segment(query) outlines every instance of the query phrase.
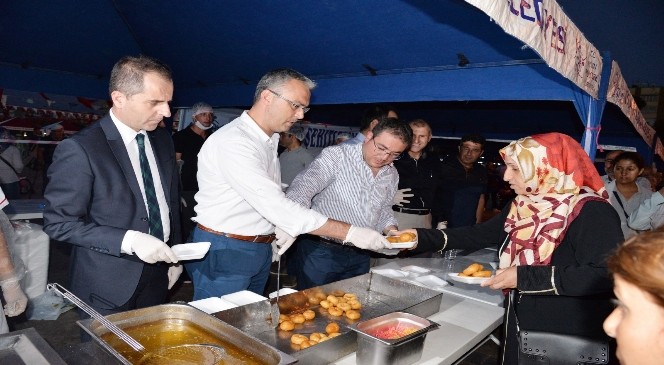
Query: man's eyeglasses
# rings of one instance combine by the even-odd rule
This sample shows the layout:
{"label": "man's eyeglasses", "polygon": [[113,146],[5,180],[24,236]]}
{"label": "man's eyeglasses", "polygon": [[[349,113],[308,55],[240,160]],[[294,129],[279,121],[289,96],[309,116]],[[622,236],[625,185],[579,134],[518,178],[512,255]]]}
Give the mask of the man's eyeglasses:
{"label": "man's eyeglasses", "polygon": [[288,99],[284,97],[280,94],[270,89],[266,89],[269,91],[279,98],[289,103],[293,109],[293,110],[297,110],[298,108],[302,109],[303,113],[307,113],[310,109],[310,107],[306,107],[298,103]]}
{"label": "man's eyeglasses", "polygon": [[375,140],[373,137],[372,140],[376,150],[387,156],[391,159],[394,160],[398,160],[401,158],[402,154],[401,152],[393,152],[389,151],[386,147],[377,145]]}

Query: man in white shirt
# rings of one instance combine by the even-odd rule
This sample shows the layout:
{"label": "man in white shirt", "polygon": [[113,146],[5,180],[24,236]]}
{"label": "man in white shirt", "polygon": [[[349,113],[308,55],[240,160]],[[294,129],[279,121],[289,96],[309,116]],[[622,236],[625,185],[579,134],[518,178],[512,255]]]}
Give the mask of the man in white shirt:
{"label": "man in white shirt", "polygon": [[297,235],[307,233],[332,237],[365,249],[379,249],[390,245],[379,232],[330,219],[287,199],[281,189],[280,168],[277,155],[279,132],[285,132],[309,110],[310,95],[315,83],[297,71],[286,69],[279,69],[266,73],[258,83],[252,108],[210,136],[200,150],[198,174],[199,191],[196,195],[196,227],[193,232],[193,242],[208,241],[213,244],[205,259],[187,264],[187,269],[194,283],[194,300],[223,295],[245,289],[262,294],[268,277],[273,254],[272,242],[281,255],[291,245]]}

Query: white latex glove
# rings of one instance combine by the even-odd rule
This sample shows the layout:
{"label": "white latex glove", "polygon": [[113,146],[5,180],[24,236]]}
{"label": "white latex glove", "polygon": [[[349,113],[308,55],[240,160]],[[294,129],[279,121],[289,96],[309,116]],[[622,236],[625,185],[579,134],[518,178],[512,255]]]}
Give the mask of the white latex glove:
{"label": "white latex glove", "polygon": [[403,206],[403,203],[408,203],[411,201],[408,199],[406,199],[414,196],[414,194],[406,194],[412,190],[409,188],[405,188],[403,189],[397,190],[393,200],[393,205],[402,206]]}
{"label": "white latex glove", "polygon": [[278,254],[280,256],[284,254],[293,243],[297,237],[293,237],[278,227],[275,227],[275,234],[277,239],[275,241],[276,245],[279,249]]}
{"label": "white latex glove", "polygon": [[9,317],[17,316],[24,312],[28,303],[28,299],[21,288],[20,283],[18,279],[8,279],[0,285],[6,304],[4,307],[5,314]]}
{"label": "white latex glove", "polygon": [[153,236],[145,233],[138,232],[132,244],[132,251],[143,261],[147,263],[154,263],[159,261],[163,261],[169,263],[174,263],[178,262],[177,256],[175,254],[167,244]]}
{"label": "white latex glove", "polygon": [[391,248],[391,245],[382,234],[369,228],[363,227],[351,226],[343,243],[351,242],[355,247],[376,251],[385,248]]}
{"label": "white latex glove", "polygon": [[176,265],[172,265],[169,267],[167,275],[168,275],[168,287],[169,291],[172,288],[179,278],[183,271],[183,266],[180,264]]}

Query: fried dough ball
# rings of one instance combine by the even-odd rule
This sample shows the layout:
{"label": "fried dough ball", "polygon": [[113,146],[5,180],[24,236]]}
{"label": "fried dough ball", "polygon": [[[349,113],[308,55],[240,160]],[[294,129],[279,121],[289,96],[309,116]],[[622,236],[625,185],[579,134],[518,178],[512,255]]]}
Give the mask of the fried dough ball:
{"label": "fried dough ball", "polygon": [[474,277],[490,277],[491,275],[491,271],[485,270],[481,270],[483,271],[478,271],[472,274],[471,276]]}
{"label": "fried dough ball", "polygon": [[291,315],[291,321],[296,324],[300,324],[304,323],[306,319],[305,318],[303,314],[298,314]]}
{"label": "fried dough ball", "polygon": [[464,269],[462,273],[467,276],[471,275],[476,272],[483,270],[483,266],[481,264],[477,263],[473,263],[465,269]]}
{"label": "fried dough ball", "polygon": [[320,300],[322,300],[326,299],[326,296],[324,292],[320,291],[315,293],[315,297]]}
{"label": "fried dough ball", "polygon": [[347,311],[352,309],[351,305],[348,303],[339,303],[336,307],[344,311]]}
{"label": "fried dough ball", "polygon": [[361,302],[358,300],[352,300],[348,302],[353,310],[358,310],[362,308]]}
{"label": "fried dough ball", "polygon": [[346,317],[352,320],[356,320],[360,318],[360,312],[356,310],[350,310],[346,312]]}
{"label": "fried dough ball", "polygon": [[319,305],[321,300],[322,299],[320,299],[316,297],[310,297],[309,296],[308,301],[311,305]]}
{"label": "fried dough ball", "polygon": [[330,339],[330,337],[327,337],[329,336],[323,334],[320,338],[319,343],[322,342],[326,341]]}
{"label": "fried dough ball", "polygon": [[330,294],[337,297],[342,297],[347,293],[342,290],[338,289],[334,290],[330,293]]}
{"label": "fried dough ball", "polygon": [[284,314],[280,314],[279,317],[279,323],[281,323],[285,321],[290,319],[289,316],[288,316]]}
{"label": "fried dough ball", "polygon": [[299,345],[305,340],[307,340],[307,337],[303,335],[299,334],[293,334],[291,337],[291,343]]}
{"label": "fried dough ball", "polygon": [[387,236],[386,238],[388,242],[393,243],[399,243],[399,236]]}
{"label": "fried dough ball", "polygon": [[315,313],[313,310],[307,309],[309,310],[306,310],[302,313],[305,319],[307,320],[311,320],[315,318]]}
{"label": "fried dough ball", "polygon": [[326,299],[329,302],[334,305],[335,305],[339,302],[339,298],[335,296],[331,295],[328,295]]}
{"label": "fried dough ball", "polygon": [[286,321],[281,322],[279,326],[280,329],[284,331],[292,331],[294,328],[294,324],[293,322],[289,320],[284,320]]}
{"label": "fried dough ball", "polygon": [[343,303],[347,303],[347,299],[343,297],[337,297],[338,301],[337,305]]}
{"label": "fried dough ball", "polygon": [[357,300],[357,295],[352,293],[347,293],[343,295],[343,299],[344,298],[349,301],[353,300]]}
{"label": "fried dough ball", "polygon": [[338,336],[342,334],[339,332],[334,332],[329,334],[329,338],[333,338]]}
{"label": "fried dough ball", "polygon": [[333,316],[342,316],[344,312],[340,309],[336,307],[332,307],[328,309],[329,314]]}
{"label": "fried dough ball", "polygon": [[320,306],[326,309],[332,307],[332,303],[327,300],[323,300],[319,302]]}
{"label": "fried dough ball", "polygon": [[301,349],[305,349],[311,346],[312,345],[310,341],[305,339],[300,345]]}
{"label": "fried dough ball", "polygon": [[416,237],[417,236],[413,233],[409,232],[404,232],[406,233],[402,233],[399,237],[399,242],[410,242],[415,241]]}
{"label": "fried dough ball", "polygon": [[314,341],[319,342],[321,338],[321,333],[313,333],[309,336],[309,340],[312,341]]}
{"label": "fried dough ball", "polygon": [[329,337],[333,337],[332,334],[337,333],[339,333],[340,329],[339,325],[333,321],[326,326],[325,330]]}

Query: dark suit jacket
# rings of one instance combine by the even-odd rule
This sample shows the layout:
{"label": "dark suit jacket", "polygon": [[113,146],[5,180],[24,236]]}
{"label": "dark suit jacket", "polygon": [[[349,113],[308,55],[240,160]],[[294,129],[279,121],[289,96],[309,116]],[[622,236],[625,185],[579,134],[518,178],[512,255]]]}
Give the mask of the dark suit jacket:
{"label": "dark suit jacket", "polygon": [[[111,308],[124,304],[134,293],[145,264],[133,255],[121,254],[121,243],[127,229],[148,233],[148,216],[138,182],[119,131],[108,114],[99,121],[60,143],[56,149],[53,162],[48,171],[49,181],[45,193],[44,230],[50,237],[73,245],[70,273],[71,277],[71,290],[84,301],[98,308]],[[181,243],[179,212],[179,183],[172,139],[166,130],[158,128],[148,133],[158,167],[162,186],[169,206],[171,231],[169,245]]]}

